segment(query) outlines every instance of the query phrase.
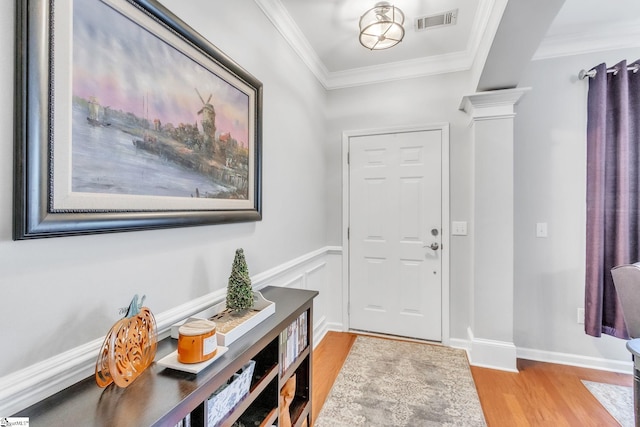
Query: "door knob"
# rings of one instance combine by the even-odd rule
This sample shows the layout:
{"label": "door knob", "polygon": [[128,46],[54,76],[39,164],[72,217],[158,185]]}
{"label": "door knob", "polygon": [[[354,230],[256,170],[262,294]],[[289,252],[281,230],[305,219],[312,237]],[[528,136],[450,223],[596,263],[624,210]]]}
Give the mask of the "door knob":
{"label": "door knob", "polygon": [[433,242],[431,245],[427,246],[424,247],[429,247],[431,249],[435,251],[439,249],[439,244],[437,242]]}

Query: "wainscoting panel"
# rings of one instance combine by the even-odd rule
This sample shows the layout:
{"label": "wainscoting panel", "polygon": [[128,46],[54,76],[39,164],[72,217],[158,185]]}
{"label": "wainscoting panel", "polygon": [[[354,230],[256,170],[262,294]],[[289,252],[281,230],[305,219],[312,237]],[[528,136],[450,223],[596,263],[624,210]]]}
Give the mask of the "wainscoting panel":
{"label": "wainscoting panel", "polygon": [[[320,295],[314,301],[314,344],[319,343],[329,329],[336,330],[343,330],[343,324],[341,307],[329,308],[342,302],[341,264],[342,252],[341,247],[324,247],[261,273],[251,277],[254,289],[258,290],[268,285],[318,290]],[[0,416],[9,416],[93,374],[97,356],[104,338],[104,336],[21,370],[0,378]],[[167,311],[155,314],[159,338],[169,337],[171,325],[191,316],[195,316],[212,305],[222,302],[226,297],[226,287],[200,297]],[[329,304],[330,299],[334,304]]]}

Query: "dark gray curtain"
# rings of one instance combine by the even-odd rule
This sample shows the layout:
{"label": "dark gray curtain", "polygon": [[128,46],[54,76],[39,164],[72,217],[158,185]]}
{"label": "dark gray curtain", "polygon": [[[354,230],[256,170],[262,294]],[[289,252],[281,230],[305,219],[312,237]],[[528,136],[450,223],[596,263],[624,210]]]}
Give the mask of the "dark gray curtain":
{"label": "dark gray curtain", "polygon": [[605,63],[595,67],[596,75],[589,80],[587,139],[587,209],[585,315],[585,330],[587,334],[598,337],[603,333],[627,340],[628,336],[610,270],[616,265],[640,262],[640,194],[640,156],[640,72],[627,71],[627,61],[623,61],[613,67],[618,73],[608,73]]}

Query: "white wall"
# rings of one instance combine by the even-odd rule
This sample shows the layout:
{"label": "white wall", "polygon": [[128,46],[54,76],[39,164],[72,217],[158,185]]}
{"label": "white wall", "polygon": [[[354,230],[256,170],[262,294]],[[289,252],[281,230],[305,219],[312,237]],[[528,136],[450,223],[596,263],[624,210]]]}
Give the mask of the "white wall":
{"label": "white wall", "polygon": [[103,336],[119,317],[118,308],[127,305],[134,294],[147,294],[146,305],[159,313],[226,286],[235,248],[244,247],[251,276],[326,246],[324,201],[326,168],[323,148],[325,139],[324,121],[326,93],[252,0],[225,2],[166,0],[162,3],[264,83],[263,186],[263,218],[261,222],[62,238],[12,242],[13,74],[14,2],[9,2],[0,18],[0,54],[5,60],[0,65],[0,89],[5,95],[0,105],[0,296],[3,324],[0,335],[4,350],[0,361],[0,378],[13,372]]}
{"label": "white wall", "polygon": [[[428,124],[446,122],[450,123],[450,212],[451,220],[471,221],[471,159],[469,125],[469,117],[458,109],[463,96],[469,94],[472,86],[469,73],[455,73],[329,91],[328,99],[327,172],[327,229],[329,244],[338,245],[342,243],[342,190],[343,186],[342,177],[342,132],[410,125]],[[450,313],[450,337],[466,338],[466,329],[470,322],[471,244],[469,236],[453,236],[451,240],[450,257],[451,262]]]}
{"label": "white wall", "polygon": [[[586,101],[588,82],[576,79],[578,72],[603,62],[612,65],[623,59],[633,61],[640,57],[640,49],[634,49],[535,61],[530,64],[520,86],[533,88],[524,97],[517,108],[515,128],[515,341],[520,356],[535,358],[550,352],[559,354],[546,356],[562,358],[567,353],[596,358],[630,361],[630,356],[625,347],[625,341],[609,337],[593,338],[584,334],[584,325],[577,324],[577,308],[584,306],[585,241]],[[535,238],[536,222],[547,222],[549,238]]]}
{"label": "white wall", "polygon": [[[514,312],[514,340],[519,357],[619,370],[626,370],[630,360],[624,341],[606,337],[596,339],[585,335],[583,326],[577,323],[577,308],[584,306],[584,149],[586,118],[586,81],[575,82],[578,71],[604,61],[612,63],[625,57],[634,61],[640,54],[636,51],[580,56],[531,62],[520,87],[532,87],[516,107],[514,170],[515,177]],[[346,131],[445,121],[451,123],[451,220],[472,221],[472,150],[467,115],[457,110],[462,96],[472,93],[467,72],[329,91],[328,97],[327,172],[327,231],[330,244],[339,245],[342,240],[342,184],[341,133]],[[472,317],[472,245],[475,224],[469,222],[469,237],[451,236],[450,338],[459,345],[464,345]],[[535,222],[548,222],[549,238],[540,240],[535,237]]]}

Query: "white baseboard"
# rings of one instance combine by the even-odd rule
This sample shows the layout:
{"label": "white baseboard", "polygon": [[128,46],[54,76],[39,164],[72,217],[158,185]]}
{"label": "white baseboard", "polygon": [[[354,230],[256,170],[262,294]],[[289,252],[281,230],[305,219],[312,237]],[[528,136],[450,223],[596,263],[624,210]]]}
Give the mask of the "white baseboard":
{"label": "white baseboard", "polygon": [[469,354],[470,348],[470,341],[465,339],[454,338],[450,338],[449,342],[449,346],[453,348],[463,349],[464,350]]}
{"label": "white baseboard", "polygon": [[331,322],[327,323],[327,331],[345,332],[346,330],[345,326],[343,323],[337,322]]}
{"label": "white baseboard", "polygon": [[[0,416],[9,416],[85,378],[94,374],[96,359],[104,338],[102,337],[30,366],[0,378]],[[210,307],[223,301],[226,295],[226,289],[220,289],[214,292],[195,299],[164,312],[155,315],[159,339],[169,335],[171,326]],[[298,270],[303,270],[311,262],[328,255],[335,255],[341,252],[340,247],[324,247],[266,271],[251,277],[253,287],[258,290],[270,284],[278,285],[278,281],[286,280],[287,275],[298,274]],[[320,317],[320,321],[314,321],[314,334],[319,333],[322,338],[331,325],[325,318],[325,313],[313,313]]]}
{"label": "white baseboard", "polygon": [[[515,347],[516,358],[531,360],[542,362],[558,364],[626,374],[633,374],[633,362],[630,354],[629,361],[623,361],[572,354],[548,351],[519,347]],[[480,366],[495,369],[506,370],[499,367],[495,367],[496,364],[491,359],[486,363],[482,363],[481,357],[486,357],[479,353],[475,354],[475,359],[472,354],[474,341],[472,332],[468,330],[469,339],[452,338],[450,341],[450,347],[458,348],[466,350],[471,364],[474,366]],[[476,350],[491,350],[497,347],[496,355],[499,355],[501,346],[492,346],[490,340],[487,346],[475,346]]]}
{"label": "white baseboard", "polygon": [[329,331],[344,332],[343,326],[341,323],[333,322],[328,322],[325,316],[319,322],[314,325],[314,340],[313,344],[314,350],[317,346],[324,338]]}
{"label": "white baseboard", "polygon": [[629,361],[622,361],[600,358],[591,357],[573,354],[555,352],[531,349],[527,348],[517,348],[517,355],[518,358],[543,362],[567,365],[592,369],[628,374],[633,374],[633,364],[630,353],[629,357]]}
{"label": "white baseboard", "polygon": [[516,347],[513,343],[487,339],[475,338],[469,327],[468,332],[470,344],[468,352],[469,361],[472,366],[476,366],[512,372],[518,372],[517,367]]}
{"label": "white baseboard", "polygon": [[[633,374],[633,363],[630,356],[629,361],[620,361],[608,359],[590,357],[573,354],[562,353],[515,347],[516,355],[517,358],[586,368],[597,370],[607,371],[626,374]],[[470,361],[472,360],[472,339],[451,338],[449,342],[449,347],[465,350]],[[344,332],[343,325],[337,323],[323,325],[323,329],[322,335],[317,335],[321,329],[317,327],[314,331],[314,346],[317,346],[322,340],[328,331],[333,331]],[[497,363],[492,360],[488,363],[484,364],[469,362],[474,366],[479,366],[494,369],[504,370],[518,372],[513,369],[505,369],[502,367],[496,367]],[[493,345],[488,347],[493,350]]]}
{"label": "white baseboard", "polygon": [[313,349],[322,341],[328,330],[326,316],[322,316],[319,320],[314,319],[313,343]]}

